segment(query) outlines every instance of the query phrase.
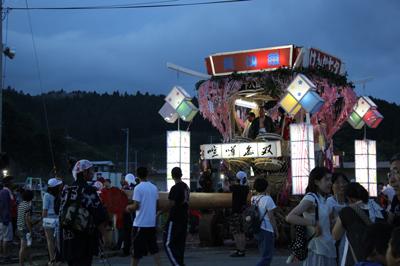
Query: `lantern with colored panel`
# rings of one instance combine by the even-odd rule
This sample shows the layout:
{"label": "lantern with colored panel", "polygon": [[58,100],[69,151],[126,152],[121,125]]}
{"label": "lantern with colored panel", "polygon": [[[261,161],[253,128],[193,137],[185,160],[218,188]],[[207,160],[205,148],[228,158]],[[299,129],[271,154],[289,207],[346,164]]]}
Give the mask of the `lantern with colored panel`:
{"label": "lantern with colored panel", "polygon": [[377,106],[369,97],[365,96],[361,96],[358,101],[356,105],[354,106],[354,110],[350,116],[348,121],[351,126],[356,129],[360,129],[366,124],[372,128],[376,128],[383,119],[383,116],[376,110]]}
{"label": "lantern with colored panel", "polygon": [[283,107],[288,114],[294,116],[302,107],[307,112],[313,114],[317,112],[320,107],[324,104],[324,101],[315,91],[317,88],[307,77],[302,74],[298,74],[295,78],[289,85],[286,89],[287,93],[281,100],[278,104]]}
{"label": "lantern with colored panel", "polygon": [[303,97],[299,103],[303,107],[306,112],[313,114],[317,112],[320,107],[324,104],[324,100],[314,91],[308,91],[304,97]]}
{"label": "lantern with colored panel", "polygon": [[383,119],[383,116],[376,110],[369,110],[365,115],[363,119],[368,126],[372,128],[376,128]]}
{"label": "lantern with colored panel", "polygon": [[192,98],[190,96],[183,88],[179,86],[175,86],[167,96],[164,100],[167,102],[163,106],[158,113],[163,117],[165,121],[169,123],[173,123],[177,120],[178,116],[185,122],[190,122],[196,114],[197,114],[198,110],[191,101]]}
{"label": "lantern with colored panel", "polygon": [[356,112],[352,112],[350,116],[348,121],[351,126],[356,129],[361,129],[365,124],[364,120],[362,120],[362,119]]}
{"label": "lantern with colored panel", "polygon": [[183,101],[178,107],[176,110],[176,111],[183,121],[188,122],[190,122],[196,114],[198,111],[198,110],[194,105],[194,104],[189,101]]}
{"label": "lantern with colored panel", "polygon": [[305,123],[303,124],[291,124],[290,127],[291,163],[292,185],[292,195],[301,195],[305,194],[305,191],[308,184],[308,178],[311,171],[315,166],[314,153],[314,142],[313,125]]}
{"label": "lantern with colored panel", "polygon": [[369,192],[370,197],[377,197],[377,166],[376,145],[376,141],[372,140],[355,140],[355,173],[356,181],[365,187]]}

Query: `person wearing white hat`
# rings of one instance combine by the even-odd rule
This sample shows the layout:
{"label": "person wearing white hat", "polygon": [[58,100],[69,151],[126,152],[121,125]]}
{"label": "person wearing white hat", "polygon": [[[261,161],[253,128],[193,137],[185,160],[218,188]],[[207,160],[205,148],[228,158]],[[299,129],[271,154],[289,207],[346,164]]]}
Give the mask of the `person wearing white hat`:
{"label": "person wearing white hat", "polygon": [[56,243],[54,236],[55,227],[58,220],[54,210],[55,200],[58,195],[62,187],[62,181],[58,180],[55,178],[51,178],[48,182],[48,187],[46,192],[43,197],[43,206],[42,217],[43,227],[44,227],[47,240],[47,244],[49,256],[49,261],[48,265],[51,265],[54,259]]}
{"label": "person wearing white hat", "polygon": [[232,192],[232,211],[230,219],[230,231],[234,238],[237,247],[237,251],[229,256],[233,257],[245,257],[245,240],[246,242],[245,232],[242,220],[243,207],[246,207],[247,202],[247,198],[249,191],[249,187],[246,185],[250,182],[247,179],[247,175],[244,171],[239,171],[236,176],[236,180],[237,184],[229,185],[229,181],[223,182],[222,186],[224,190]]}
{"label": "person wearing white hat", "polygon": [[103,224],[104,222],[108,221],[109,217],[98,196],[95,188],[86,183],[92,181],[94,176],[94,168],[92,163],[88,160],[82,159],[76,163],[72,171],[75,181],[69,185],[63,190],[60,205],[59,215],[60,219],[63,217],[63,212],[66,211],[77,198],[75,195],[81,195],[82,203],[80,205],[88,211],[96,227],[93,234],[85,234],[79,231],[71,230],[59,226],[57,232],[57,242],[60,245],[57,249],[57,261],[67,261],[69,266],[85,265],[92,265],[93,256],[98,255],[99,249],[100,237],[102,242],[103,248],[109,247],[110,242]]}

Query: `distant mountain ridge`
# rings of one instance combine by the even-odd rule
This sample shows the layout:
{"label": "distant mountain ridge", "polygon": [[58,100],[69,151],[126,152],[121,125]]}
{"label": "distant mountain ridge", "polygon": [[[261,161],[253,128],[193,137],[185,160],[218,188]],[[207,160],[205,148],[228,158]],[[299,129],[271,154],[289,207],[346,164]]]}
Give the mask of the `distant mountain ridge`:
{"label": "distant mountain ridge", "polygon": [[[179,129],[177,123],[171,124],[166,123],[158,113],[164,103],[165,95],[150,95],[147,91],[144,95],[138,91],[135,95],[126,93],[122,94],[116,91],[111,94],[104,93],[77,91],[67,93],[63,90],[47,92],[43,97],[39,95],[33,96],[8,88],[3,90],[3,133],[2,150],[8,154],[13,161],[12,170],[17,173],[21,171],[36,173],[41,172],[49,172],[53,167],[53,158],[57,169],[66,169],[65,156],[71,156],[93,160],[110,160],[116,163],[125,161],[126,151],[126,133],[120,128],[129,128],[129,161],[134,161],[134,150],[138,153],[138,163],[144,165],[154,161],[157,168],[165,168],[166,162],[166,131]],[[377,140],[378,161],[388,161],[392,155],[400,151],[400,105],[371,97],[378,106],[379,112],[385,117],[377,129],[366,128],[367,138]],[[199,145],[209,143],[212,135],[214,143],[221,142],[221,135],[212,125],[198,113],[191,123],[180,122],[180,130],[191,130],[191,160],[193,164],[198,162],[199,155]],[[348,123],[334,135],[334,151],[346,151],[345,161],[354,161],[354,139],[364,139],[364,130],[354,130]],[[52,149],[50,145],[47,124],[49,127]],[[191,101],[198,107],[197,97]],[[47,114],[47,122],[45,114],[43,101],[45,105]]]}

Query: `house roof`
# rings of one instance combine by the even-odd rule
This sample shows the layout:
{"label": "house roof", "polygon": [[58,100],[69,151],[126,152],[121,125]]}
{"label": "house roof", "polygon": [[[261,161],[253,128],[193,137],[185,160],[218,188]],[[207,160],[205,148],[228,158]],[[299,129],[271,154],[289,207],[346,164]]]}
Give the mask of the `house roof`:
{"label": "house roof", "polygon": [[90,162],[94,165],[104,165],[111,166],[115,166],[115,164],[111,161],[92,161]]}

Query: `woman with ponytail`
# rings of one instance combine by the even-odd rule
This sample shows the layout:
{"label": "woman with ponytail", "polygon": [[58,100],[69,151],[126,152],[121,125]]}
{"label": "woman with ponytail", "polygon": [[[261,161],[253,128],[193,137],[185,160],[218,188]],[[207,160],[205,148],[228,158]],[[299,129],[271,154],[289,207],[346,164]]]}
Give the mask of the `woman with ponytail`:
{"label": "woman with ponytail", "polygon": [[364,254],[361,245],[364,234],[369,225],[378,222],[386,222],[388,218],[388,214],[381,207],[376,204],[374,200],[370,200],[368,192],[363,186],[358,183],[353,182],[348,184],[345,189],[345,196],[348,207],[343,208],[339,213],[339,216],[333,229],[332,235],[335,240],[340,240],[346,232],[347,237],[346,241],[344,253],[341,259],[343,265],[353,265],[365,260],[367,254]]}
{"label": "woman with ponytail", "polygon": [[230,186],[228,180],[222,184],[224,190],[232,192],[232,210],[230,218],[230,231],[234,238],[237,247],[237,251],[229,256],[233,257],[245,257],[245,240],[246,242],[245,232],[242,220],[242,215],[243,211],[246,207],[247,202],[247,198],[249,191],[249,187],[246,185],[250,182],[247,179],[247,175],[244,171],[239,171],[236,176],[237,177],[236,182],[238,183]]}

